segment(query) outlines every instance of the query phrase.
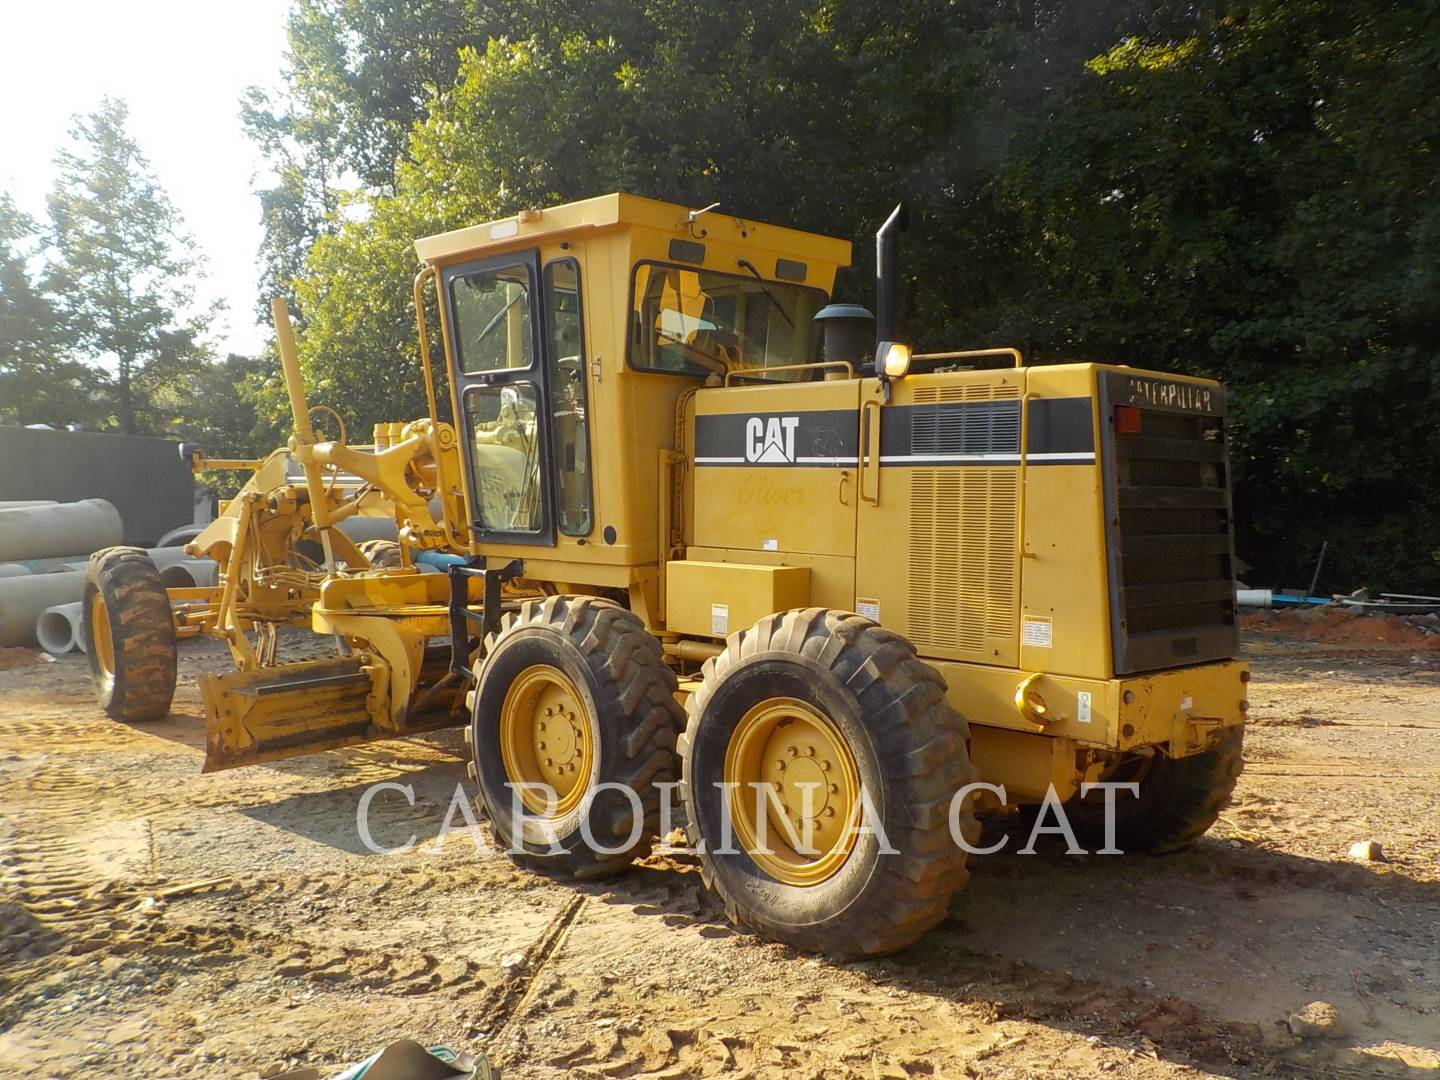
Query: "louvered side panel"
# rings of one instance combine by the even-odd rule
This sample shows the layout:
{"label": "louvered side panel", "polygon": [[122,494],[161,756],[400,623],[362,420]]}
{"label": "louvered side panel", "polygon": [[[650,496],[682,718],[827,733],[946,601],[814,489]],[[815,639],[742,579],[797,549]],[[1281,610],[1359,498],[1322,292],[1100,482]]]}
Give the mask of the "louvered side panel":
{"label": "louvered side panel", "polygon": [[991,649],[1013,648],[1017,637],[1018,583],[1018,470],[1010,468],[987,470],[990,479],[989,508],[989,564],[986,630]]}
{"label": "louvered side panel", "polygon": [[913,471],[910,481],[908,631],[918,648],[935,654],[995,661],[1013,649],[1017,615],[1016,547],[1017,471],[1012,468],[945,468]]}
{"label": "louvered side panel", "polygon": [[910,570],[906,612],[906,629],[913,642],[942,643],[944,621],[937,616],[936,575],[934,569],[937,552],[937,525],[934,514],[937,470],[916,470],[910,475],[911,511],[909,522],[908,563]]}
{"label": "louvered side panel", "polygon": [[974,383],[915,386],[912,391],[911,399],[915,404],[931,403],[1017,399],[1021,396],[1019,384],[1014,383]]}

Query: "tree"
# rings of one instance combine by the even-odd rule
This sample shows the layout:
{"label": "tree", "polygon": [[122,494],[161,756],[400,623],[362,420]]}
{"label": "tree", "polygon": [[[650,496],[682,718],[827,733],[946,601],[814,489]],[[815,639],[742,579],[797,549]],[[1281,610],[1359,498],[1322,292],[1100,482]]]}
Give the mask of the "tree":
{"label": "tree", "polygon": [[1431,435],[1440,403],[1436,312],[1440,310],[1440,212],[1433,158],[1440,117],[1440,4],[1343,5],[1321,0],[1257,6],[1203,22],[1187,33],[1126,39],[1091,60],[1084,80],[1055,113],[1033,118],[1021,148],[987,185],[991,213],[1012,224],[1004,243],[978,253],[991,270],[999,298],[967,316],[979,333],[1023,337],[1049,359],[1094,358],[1222,378],[1230,391],[1240,552],[1264,582],[1306,583],[1322,541],[1330,540],[1326,580],[1337,589],[1368,583],[1414,593],[1440,590],[1440,550],[1427,537],[1440,522],[1440,495],[1413,480],[1440,469],[1440,446]]}
{"label": "tree", "polygon": [[115,425],[126,434],[159,433],[173,421],[156,405],[166,386],[195,370],[208,359],[203,337],[210,321],[210,312],[195,312],[192,278],[201,272],[202,259],[182,253],[192,244],[182,232],[178,216],[125,127],[127,112],[123,102],[107,98],[93,115],[77,119],[70,133],[76,148],[62,151],[55,159],[59,175],[49,200],[54,254],[46,284],[64,319],[72,355],[83,355],[93,365],[96,384],[107,389]]}
{"label": "tree", "polygon": [[1440,490],[1410,482],[1440,467],[1440,446],[1428,435],[1440,406],[1435,312],[1440,309],[1440,207],[1432,158],[1440,119],[1440,2],[1350,4],[1332,0],[1093,0],[751,0],[699,5],[673,0],[462,1],[299,0],[290,26],[292,71],[271,115],[286,117],[283,142],[325,164],[280,176],[270,234],[304,318],[301,359],[321,397],[341,406],[354,426],[419,412],[409,289],[415,236],[618,188],[853,238],[857,265],[837,286],[843,298],[870,302],[868,235],[898,197],[910,202],[901,331],[928,349],[1015,343],[1035,362],[1095,359],[1220,377],[1229,382],[1239,548],[1260,582],[1304,582],[1322,539],[1331,539],[1328,583],[1440,591],[1440,551],[1420,537],[1440,527]]}
{"label": "tree", "polygon": [[[1035,97],[1036,71],[1052,66],[1083,74],[1082,62],[1120,26],[1145,26],[1135,0],[1109,0],[1105,17],[1078,28],[1063,3],[936,5],[925,0],[795,3],[761,0],[715,6],[656,0],[640,5],[603,0],[506,9],[503,19],[477,5],[468,21],[447,21],[423,3],[398,40],[430,40],[427,65],[402,64],[383,81],[371,61],[386,49],[366,0],[306,1],[291,20],[292,64],[289,124],[315,124],[297,143],[321,151],[335,131],[351,132],[348,168],[367,181],[318,225],[279,223],[273,234],[303,232],[297,243],[275,245],[293,258],[308,250],[305,268],[286,265],[304,322],[299,344],[307,372],[323,394],[366,420],[388,418],[422,400],[408,364],[397,369],[395,358],[414,356],[413,318],[403,283],[414,271],[413,238],[535,206],[622,188],[699,207],[719,199],[728,212],[863,239],[899,197],[909,198],[927,232],[910,252],[915,332],[942,327],[955,307],[954,284],[984,279],[955,250],[965,231],[970,176],[1002,154],[998,123],[972,124],[973,116]],[[868,300],[869,247],[856,245],[857,265],[840,290]],[[445,62],[441,46],[455,48],[468,37],[477,43]],[[416,120],[406,143],[393,137],[405,119]],[[286,206],[308,205],[293,183]]]}
{"label": "tree", "polygon": [[96,406],[89,396],[84,366],[67,359],[61,318],[50,295],[42,288],[37,271],[42,240],[35,221],[18,210],[10,196],[0,192],[0,418],[19,423],[43,423],[58,427],[92,420]]}
{"label": "tree", "polygon": [[[384,5],[367,0],[296,0],[286,22],[288,46],[282,93],[251,87],[242,102],[241,121],[268,161],[275,181],[259,191],[265,235],[259,257],[264,296],[286,295],[300,324],[308,317],[294,286],[317,239],[334,231],[343,194],[351,188],[376,196],[393,191],[396,169],[404,158],[412,126],[423,117],[432,92],[453,83],[463,46],[483,42],[526,16],[524,7],[472,0],[405,0]],[[256,311],[260,322],[268,321],[268,306],[262,301]]]}

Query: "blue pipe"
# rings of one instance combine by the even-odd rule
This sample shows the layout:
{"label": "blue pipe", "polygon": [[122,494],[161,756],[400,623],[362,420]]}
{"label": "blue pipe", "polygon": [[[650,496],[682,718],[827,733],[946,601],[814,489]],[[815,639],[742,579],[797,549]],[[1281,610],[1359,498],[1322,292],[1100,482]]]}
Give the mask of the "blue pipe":
{"label": "blue pipe", "polygon": [[413,560],[415,564],[432,566],[442,571],[446,571],[451,566],[464,564],[467,560],[467,556],[445,552],[428,550],[424,550],[415,554]]}

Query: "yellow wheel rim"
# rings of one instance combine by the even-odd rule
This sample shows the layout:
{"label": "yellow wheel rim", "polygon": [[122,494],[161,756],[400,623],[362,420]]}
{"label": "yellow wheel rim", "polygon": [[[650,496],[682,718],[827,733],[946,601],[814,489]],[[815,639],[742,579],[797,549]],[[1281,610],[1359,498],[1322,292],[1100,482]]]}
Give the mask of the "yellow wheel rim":
{"label": "yellow wheel rim", "polygon": [[555,667],[541,664],[524,669],[509,687],[501,711],[499,736],[503,764],[509,781],[518,785],[548,785],[555,793],[557,801],[551,806],[544,791],[520,787],[520,799],[532,814],[556,819],[576,809],[587,790],[595,750],[582,698],[572,681]]}
{"label": "yellow wheel rim", "polygon": [[90,627],[91,639],[89,643],[90,653],[104,674],[112,678],[115,672],[114,651],[106,605],[102,595],[97,592],[90,600]]}
{"label": "yellow wheel rim", "polygon": [[792,886],[814,886],[831,878],[843,867],[853,848],[861,805],[858,768],[850,746],[834,722],[807,703],[791,698],[772,698],[753,707],[742,718],[731,737],[725,757],[724,775],[728,807],[737,840],[761,869],[777,880]]}

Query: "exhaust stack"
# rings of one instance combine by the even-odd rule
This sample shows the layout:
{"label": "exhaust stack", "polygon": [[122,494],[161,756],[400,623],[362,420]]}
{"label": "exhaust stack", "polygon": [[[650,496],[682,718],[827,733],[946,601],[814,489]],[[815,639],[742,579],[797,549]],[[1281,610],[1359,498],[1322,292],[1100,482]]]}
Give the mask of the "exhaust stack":
{"label": "exhaust stack", "polygon": [[908,228],[908,212],[904,203],[899,203],[876,233],[876,328],[877,342],[896,341],[899,284],[898,279],[898,233]]}

